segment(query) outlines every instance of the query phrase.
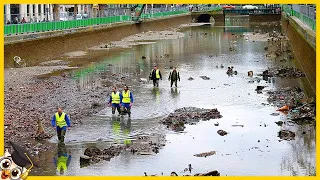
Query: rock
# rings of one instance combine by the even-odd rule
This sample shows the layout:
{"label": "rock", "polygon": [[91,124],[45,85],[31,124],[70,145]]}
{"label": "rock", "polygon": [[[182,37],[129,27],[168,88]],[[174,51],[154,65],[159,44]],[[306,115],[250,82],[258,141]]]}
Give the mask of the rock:
{"label": "rock", "polygon": [[200,174],[199,173],[194,175],[195,176],[220,176],[220,173],[216,170],[206,173]]}
{"label": "rock", "polygon": [[274,122],[279,126],[281,126],[285,123],[282,121],[277,121],[279,122]]}
{"label": "rock", "polygon": [[281,115],[278,113],[273,113],[269,115],[276,116]]}
{"label": "rock", "polygon": [[220,136],[224,136],[228,134],[226,131],[222,130],[218,130],[217,132]]}
{"label": "rock", "polygon": [[170,176],[177,176],[179,175],[175,172],[171,172]]}
{"label": "rock", "polygon": [[219,123],[217,122],[213,124],[216,126],[219,126]]}
{"label": "rock", "polygon": [[281,130],[280,132],[279,130],[278,137],[281,139],[290,141],[288,140],[294,140],[295,138],[295,133],[291,131],[287,130]]}
{"label": "rock", "polygon": [[259,91],[260,91],[264,89],[266,87],[264,86],[256,86],[258,87],[254,90]]}
{"label": "rock", "polygon": [[80,155],[80,164],[89,164],[91,159],[89,156],[84,155]]}
{"label": "rock", "polygon": [[189,76],[188,80],[194,80],[194,78],[190,77]]}
{"label": "rock", "polygon": [[84,153],[84,155],[89,156],[87,157],[92,157],[97,155],[101,155],[102,153],[102,151],[96,147],[90,147],[86,149]]}
{"label": "rock", "polygon": [[210,78],[206,76],[200,76],[200,78],[202,78],[204,80],[209,80]]}

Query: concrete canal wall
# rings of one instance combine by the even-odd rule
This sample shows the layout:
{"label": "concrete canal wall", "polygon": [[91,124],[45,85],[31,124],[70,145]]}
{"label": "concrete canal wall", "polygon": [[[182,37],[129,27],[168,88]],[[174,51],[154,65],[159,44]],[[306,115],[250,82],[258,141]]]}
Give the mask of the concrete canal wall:
{"label": "concrete canal wall", "polygon": [[[5,42],[4,51],[4,63],[5,68],[14,66],[13,59],[14,56],[19,56],[28,63],[26,65],[35,65],[38,63],[56,58],[67,52],[85,50],[89,47],[100,45],[100,44],[120,40],[124,37],[139,33],[146,31],[166,30],[167,29],[191,22],[191,17],[188,13],[184,15],[178,15],[169,17],[146,20],[140,24],[136,24],[131,22],[125,23],[116,23],[111,25],[101,26],[97,28],[91,27],[75,29],[72,31],[57,31],[40,34],[37,39],[27,40],[15,42]],[[16,37],[18,41],[23,36]],[[24,36],[30,36],[29,34]],[[27,62],[32,59],[32,61]]]}
{"label": "concrete canal wall", "polygon": [[292,45],[296,62],[297,67],[306,73],[307,78],[303,81],[303,85],[307,94],[310,96],[315,97],[316,85],[316,47],[315,49],[316,35],[314,31],[313,31],[300,21],[296,18],[291,16],[290,17],[283,13],[281,21],[283,30],[290,40]]}

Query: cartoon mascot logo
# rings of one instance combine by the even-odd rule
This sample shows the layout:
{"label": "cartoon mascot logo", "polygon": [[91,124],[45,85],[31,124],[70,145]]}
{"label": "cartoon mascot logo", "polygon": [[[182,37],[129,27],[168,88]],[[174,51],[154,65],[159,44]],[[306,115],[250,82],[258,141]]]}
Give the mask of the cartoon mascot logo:
{"label": "cartoon mascot logo", "polygon": [[[6,149],[4,156],[0,157],[0,162],[1,180],[26,180],[31,169],[35,166],[37,167],[38,166],[32,162],[31,156],[27,151],[18,145],[10,141],[10,143],[12,146],[14,150],[12,154],[9,153],[8,149]],[[30,166],[27,170],[27,165],[31,165]]]}

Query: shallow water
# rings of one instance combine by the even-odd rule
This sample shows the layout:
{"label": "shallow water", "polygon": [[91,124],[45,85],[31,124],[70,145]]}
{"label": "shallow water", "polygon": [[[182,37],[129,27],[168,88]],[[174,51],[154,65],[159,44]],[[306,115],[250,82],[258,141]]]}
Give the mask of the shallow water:
{"label": "shallow water", "polygon": [[[155,44],[139,45],[117,54],[111,58],[101,57],[101,61],[96,66],[112,64],[110,70],[114,73],[127,73],[132,74],[132,79],[147,78],[154,63],[160,68],[163,77],[159,88],[153,88],[152,81],[145,84],[133,81],[127,81],[133,92],[135,100],[130,121],[125,118],[119,121],[111,120],[111,108],[104,109],[96,116],[84,120],[82,125],[67,132],[66,145],[72,156],[68,170],[64,175],[134,175],[141,176],[145,171],[149,174],[168,175],[173,171],[180,175],[189,174],[181,172],[191,163],[193,168],[192,174],[218,170],[222,176],[259,175],[315,175],[315,128],[310,126],[298,126],[288,123],[279,128],[274,122],[281,120],[286,122],[286,115],[273,116],[269,115],[277,111],[275,107],[261,104],[267,103],[265,90],[300,85],[300,80],[274,78],[270,84],[262,80],[258,83],[248,83],[247,72],[251,70],[256,74],[276,64],[275,62],[266,58],[264,47],[267,42],[248,42],[241,38],[236,39],[231,35],[232,28],[203,26],[186,28],[183,32],[186,36],[181,39],[159,41]],[[106,148],[114,143],[122,143],[126,139],[132,139],[134,144],[135,136],[165,134],[167,143],[157,155],[142,156],[125,153],[108,161],[103,161],[80,169],[79,157],[89,145],[95,145],[100,148]],[[221,112],[222,118],[208,121],[202,121],[195,125],[187,125],[184,133],[173,132],[158,123],[161,118],[179,108],[188,106],[204,108],[216,108]],[[94,88],[91,82],[99,77],[98,73],[92,72],[78,79],[80,89]],[[169,66],[175,66],[180,73],[181,80],[178,84],[178,88],[170,88],[168,77],[170,71]],[[45,160],[46,166],[33,172],[36,175],[56,175],[54,165],[49,158]],[[282,129],[288,129],[296,132],[296,139],[292,141],[280,141],[276,134]],[[228,66],[232,66],[238,71],[238,75],[230,77],[225,73]],[[209,151],[216,151],[216,155],[205,157],[196,157],[192,155]],[[262,94],[258,94],[254,91],[257,85],[267,85]],[[236,41],[236,52],[228,51],[232,41]],[[226,130],[229,134],[223,137],[217,134],[218,129]],[[256,30],[271,31],[275,28],[253,27]],[[198,76],[208,76],[211,80],[203,80]],[[241,34],[245,33],[234,27],[234,32]],[[241,30],[253,31],[253,28],[246,27]],[[55,152],[48,152],[48,157],[53,156]],[[280,65],[293,65],[292,61]],[[50,142],[57,143],[56,136]],[[244,127],[235,127],[231,125],[244,125]],[[169,54],[169,58],[164,58],[164,54]],[[188,77],[193,77],[194,81],[189,81]],[[214,126],[214,122],[219,122],[219,126]],[[219,68],[222,63],[225,68]],[[145,61],[140,58],[146,56]],[[94,86],[100,86],[98,82]]]}

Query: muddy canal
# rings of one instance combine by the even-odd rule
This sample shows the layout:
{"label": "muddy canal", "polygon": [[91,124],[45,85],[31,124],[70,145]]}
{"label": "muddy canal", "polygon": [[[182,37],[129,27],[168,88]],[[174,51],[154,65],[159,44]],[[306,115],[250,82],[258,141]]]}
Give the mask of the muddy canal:
{"label": "muddy canal", "polygon": [[[146,174],[169,175],[173,171],[180,175],[191,175],[218,170],[221,176],[256,175],[315,175],[315,127],[308,125],[298,125],[288,122],[279,127],[275,122],[280,121],[287,121],[286,114],[277,114],[276,107],[267,104],[267,90],[289,87],[299,86],[301,79],[274,78],[270,81],[252,81],[258,73],[262,73],[267,67],[280,66],[294,66],[293,61],[274,61],[266,56],[266,41],[253,41],[234,37],[257,32],[281,32],[280,26],[222,27],[215,27],[208,25],[196,27],[188,27],[181,30],[184,36],[178,39],[155,41],[112,53],[106,57],[102,55],[95,59],[93,64],[77,70],[72,70],[71,77],[72,81],[77,84],[77,91],[94,90],[105,87],[107,77],[103,77],[104,72],[115,74],[119,73],[127,78],[118,85],[125,83],[129,85],[134,95],[134,102],[131,119],[118,117],[111,117],[111,109],[105,107],[95,115],[83,119],[81,124],[68,131],[66,137],[66,148],[65,152],[71,156],[68,168],[64,175],[127,175],[141,176]],[[103,160],[84,167],[80,166],[80,159],[86,148],[93,146],[104,149],[110,146],[127,142],[134,144],[146,135],[163,144],[158,153],[142,154],[136,154],[126,151],[108,161]],[[217,108],[223,118],[204,121],[191,125],[187,125],[183,132],[176,132],[159,123],[161,119],[180,107]],[[57,170],[53,160],[57,155],[58,148],[40,154],[42,167],[34,170],[33,175],[61,175]],[[141,78],[147,78],[154,63],[160,68],[163,77],[159,88],[154,88],[151,82],[139,82]],[[172,67],[177,67],[181,77],[178,88],[170,88],[168,77]],[[290,141],[280,140],[277,133],[283,129],[295,132],[295,139]],[[237,71],[237,75],[230,76],[226,74],[227,67],[232,67]],[[193,155],[211,151],[215,151],[214,155],[203,157],[197,157]],[[266,86],[259,95],[255,90],[258,86]],[[227,135],[221,136],[216,132],[221,129],[227,131]],[[49,141],[56,147],[57,139],[54,135]],[[183,170],[192,164],[192,173]],[[248,77],[248,71],[253,71],[254,77]],[[211,79],[205,80],[199,77],[206,76]],[[237,51],[230,51],[231,45]],[[107,98],[107,94],[103,94],[103,98]],[[191,76],[194,80],[188,80]]]}

